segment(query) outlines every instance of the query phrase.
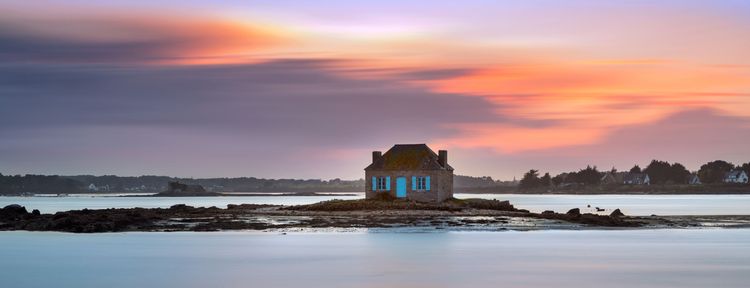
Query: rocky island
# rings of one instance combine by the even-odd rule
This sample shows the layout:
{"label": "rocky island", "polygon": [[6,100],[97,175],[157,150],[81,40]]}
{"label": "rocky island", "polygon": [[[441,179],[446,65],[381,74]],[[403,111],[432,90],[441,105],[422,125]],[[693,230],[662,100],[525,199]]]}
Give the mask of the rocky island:
{"label": "rocky island", "polygon": [[30,211],[19,205],[10,205],[0,209],[0,230],[56,231],[82,233],[138,231],[211,231],[234,230],[291,231],[310,229],[336,229],[385,228],[469,230],[495,231],[506,230],[582,229],[711,227],[723,222],[722,227],[749,227],[750,218],[742,216],[662,216],[641,217],[625,216],[617,209],[609,215],[582,213],[576,207],[565,213],[547,212],[535,213],[513,207],[508,201],[477,199],[453,199],[437,204],[385,199],[356,200],[331,200],[308,205],[288,206],[251,204],[231,205],[224,209],[213,207],[193,207],[180,204],[167,208],[137,208],[92,210],[88,209],[43,214],[36,210]]}
{"label": "rocky island", "polygon": [[185,184],[175,181],[170,181],[168,184],[168,189],[152,196],[171,197],[179,197],[202,196],[221,196],[221,193],[213,192],[209,192],[204,189],[201,185],[191,185]]}

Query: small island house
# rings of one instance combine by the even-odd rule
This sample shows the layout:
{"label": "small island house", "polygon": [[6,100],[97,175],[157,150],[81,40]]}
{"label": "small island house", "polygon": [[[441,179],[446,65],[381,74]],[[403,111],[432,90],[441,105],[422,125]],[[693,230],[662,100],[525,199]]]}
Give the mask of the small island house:
{"label": "small island house", "polygon": [[399,144],[394,146],[384,154],[379,151],[372,152],[372,163],[365,168],[366,192],[366,198],[370,199],[377,197],[379,193],[387,193],[394,197],[424,202],[440,202],[453,197],[453,169],[447,162],[447,150],[439,150],[438,155],[425,144]]}

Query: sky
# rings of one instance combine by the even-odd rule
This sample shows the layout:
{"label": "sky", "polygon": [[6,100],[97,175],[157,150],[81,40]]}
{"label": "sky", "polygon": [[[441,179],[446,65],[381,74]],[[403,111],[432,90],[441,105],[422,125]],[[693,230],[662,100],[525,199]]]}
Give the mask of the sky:
{"label": "sky", "polygon": [[693,171],[707,161],[722,159],[738,164],[750,161],[750,1],[540,1],[83,1],[9,1],[0,4],[0,174],[170,175],[182,177],[361,178],[374,150],[385,150],[398,143],[426,143],[435,150],[446,149],[456,174],[511,180],[532,168],[555,174],[594,165],[604,170],[645,166],[653,159],[680,162]]}

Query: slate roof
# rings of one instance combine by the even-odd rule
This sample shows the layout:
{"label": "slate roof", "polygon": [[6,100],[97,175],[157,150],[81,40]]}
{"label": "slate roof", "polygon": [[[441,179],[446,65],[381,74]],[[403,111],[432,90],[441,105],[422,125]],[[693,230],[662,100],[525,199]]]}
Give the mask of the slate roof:
{"label": "slate roof", "polygon": [[725,175],[725,179],[734,178],[739,178],[744,171],[745,170],[735,169],[728,172]]}
{"label": "slate roof", "polygon": [[449,165],[442,166],[438,160],[438,155],[425,144],[396,144],[378,159],[365,168],[365,170],[373,171],[374,170],[386,170],[390,171],[395,170],[446,170],[453,171],[453,168]]}
{"label": "slate roof", "polygon": [[628,173],[623,176],[623,182],[628,183],[638,184],[642,184],[645,183],[645,179],[649,176],[645,173]]}
{"label": "slate roof", "polygon": [[617,183],[622,184],[644,184],[645,180],[648,175],[645,173],[618,172],[613,173],[611,172],[606,172],[604,176],[601,178],[602,184],[613,184]]}

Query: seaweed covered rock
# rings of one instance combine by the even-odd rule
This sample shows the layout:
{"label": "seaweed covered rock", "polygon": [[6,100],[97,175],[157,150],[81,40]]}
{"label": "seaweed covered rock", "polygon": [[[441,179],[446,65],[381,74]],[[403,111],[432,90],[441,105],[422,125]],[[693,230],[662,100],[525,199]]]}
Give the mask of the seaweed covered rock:
{"label": "seaweed covered rock", "polygon": [[28,212],[25,207],[17,204],[12,204],[4,207],[5,208],[0,209],[0,220],[4,220],[6,221],[11,220],[15,220],[22,217],[27,216]]}
{"label": "seaweed covered rock", "polygon": [[492,210],[507,211],[516,211],[515,207],[507,200],[501,201],[494,199],[490,200],[486,199],[467,199],[463,201],[469,208],[480,209]]}
{"label": "seaweed covered rock", "polygon": [[566,215],[573,216],[579,216],[581,215],[580,210],[579,208],[572,208],[574,209],[570,209],[567,213],[566,211]]}

